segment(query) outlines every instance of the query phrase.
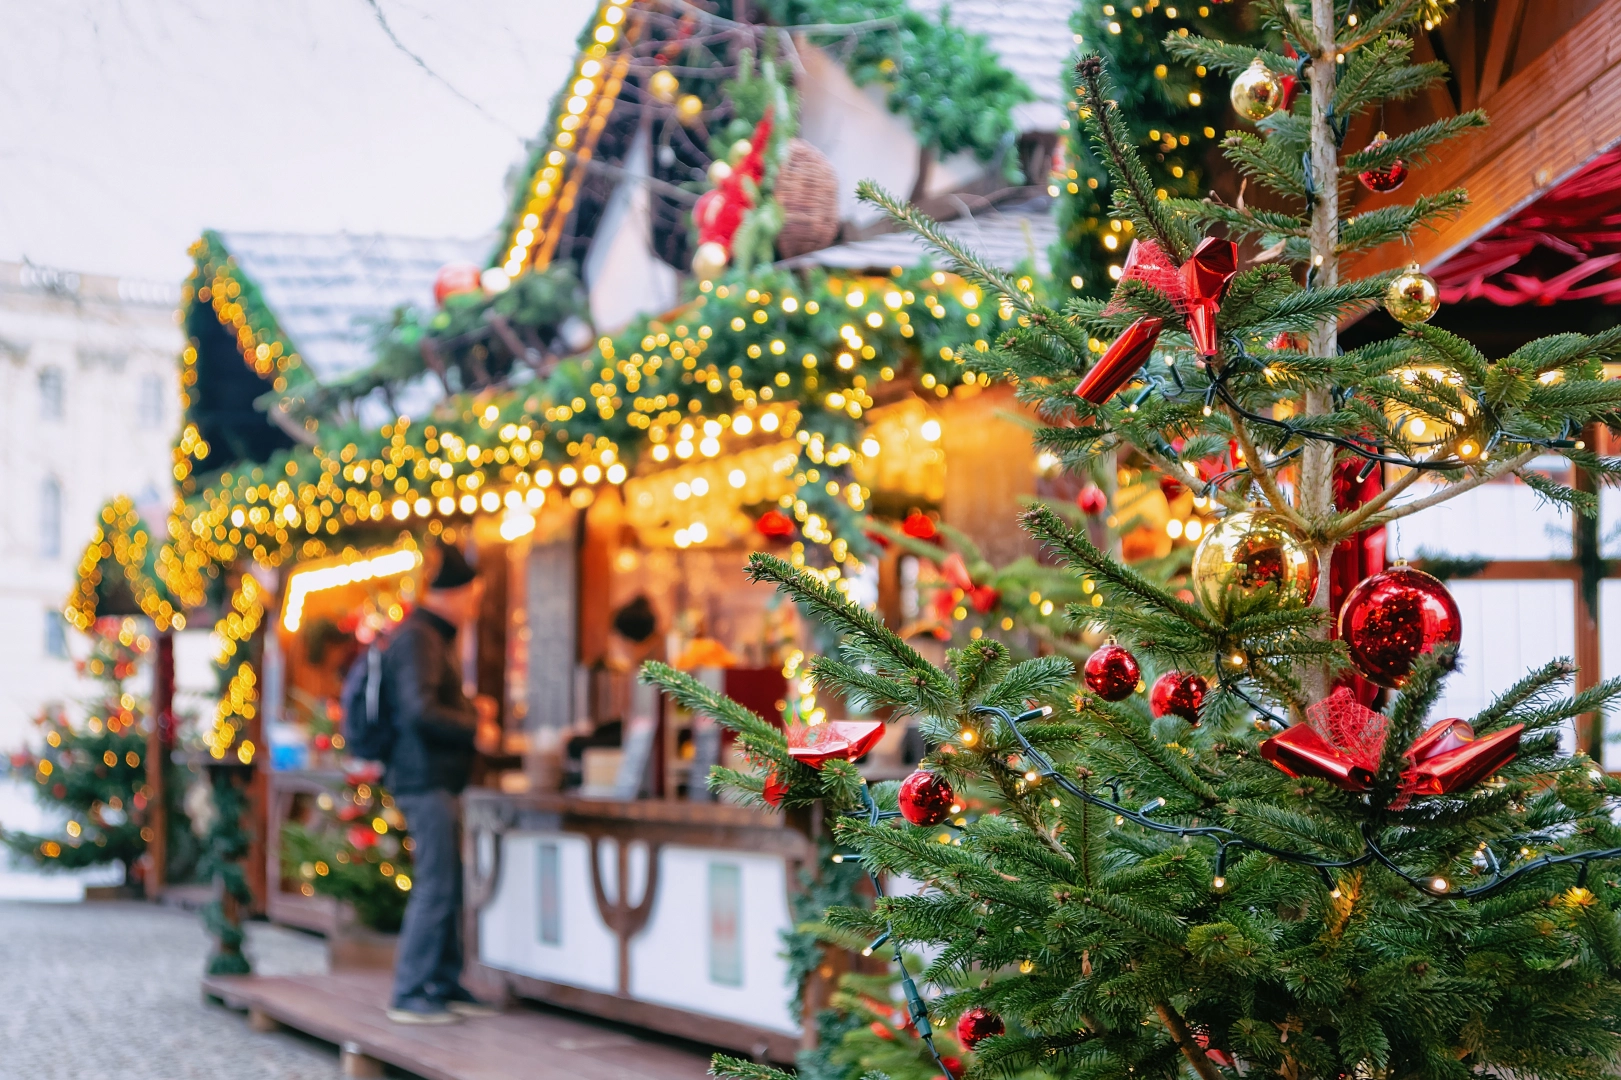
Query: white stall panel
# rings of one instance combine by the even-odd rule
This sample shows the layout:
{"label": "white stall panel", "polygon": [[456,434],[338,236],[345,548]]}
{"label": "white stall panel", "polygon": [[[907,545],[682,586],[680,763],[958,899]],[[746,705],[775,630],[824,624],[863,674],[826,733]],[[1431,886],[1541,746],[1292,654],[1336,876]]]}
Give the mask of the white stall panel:
{"label": "white stall panel", "polygon": [[730,850],[665,846],[660,853],[657,899],[647,925],[631,944],[632,997],[797,1035],[801,1027],[789,1008],[791,992],[781,933],[793,925],[787,899],[787,865],[783,858]]}
{"label": "white stall panel", "polygon": [[[617,992],[618,946],[616,937],[600,920],[592,886],[588,843],[582,836],[557,833],[513,832],[502,837],[503,864],[496,894],[479,913],[479,958],[485,965],[536,978],[599,991]],[[605,855],[613,866],[612,854]]]}
{"label": "white stall panel", "polygon": [[[1489,705],[1494,696],[1515,683],[1529,671],[1555,658],[1574,657],[1574,584],[1568,581],[1481,581],[1462,579],[1446,583],[1459,606],[1463,627],[1458,669],[1447,678],[1442,695],[1431,712],[1431,718],[1469,717]],[[1573,726],[1563,738],[1567,752],[1575,747]]]}
{"label": "white stall panel", "polygon": [[[1387,531],[1387,546],[1392,557],[1418,558],[1421,549],[1433,554],[1506,560],[1571,558],[1572,544],[1569,515],[1541,501],[1533,490],[1519,482],[1487,484],[1393,523]],[[1403,503],[1425,497],[1437,489],[1432,485],[1420,480],[1397,501]]]}
{"label": "white stall panel", "polygon": [[[1600,582],[1598,613],[1601,653],[1601,677],[1606,680],[1621,676],[1621,580],[1605,579]],[[1604,739],[1600,760],[1610,770],[1621,768],[1621,709],[1613,709],[1605,716],[1603,725]]]}

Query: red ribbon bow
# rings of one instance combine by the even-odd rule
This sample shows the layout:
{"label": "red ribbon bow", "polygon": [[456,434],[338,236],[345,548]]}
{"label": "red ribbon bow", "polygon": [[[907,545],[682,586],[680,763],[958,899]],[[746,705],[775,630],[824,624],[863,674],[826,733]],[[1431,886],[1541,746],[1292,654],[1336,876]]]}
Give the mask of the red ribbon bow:
{"label": "red ribbon bow", "polygon": [[1218,350],[1216,315],[1228,284],[1237,272],[1237,250],[1234,241],[1208,237],[1201,241],[1181,270],[1184,288],[1187,326],[1196,351],[1206,358],[1215,356]]}
{"label": "red ribbon bow", "polygon": [[[1261,755],[1291,777],[1312,776],[1328,780],[1346,791],[1363,792],[1371,788],[1383,750],[1389,718],[1362,706],[1344,686],[1307,709],[1307,723],[1295,725],[1261,743]],[[1469,724],[1461,719],[1449,718],[1432,725],[1404,751],[1408,762],[1399,785],[1400,796],[1392,808],[1400,809],[1412,795],[1453,794],[1466,789],[1497,772],[1517,756],[1523,723],[1478,738]]]}

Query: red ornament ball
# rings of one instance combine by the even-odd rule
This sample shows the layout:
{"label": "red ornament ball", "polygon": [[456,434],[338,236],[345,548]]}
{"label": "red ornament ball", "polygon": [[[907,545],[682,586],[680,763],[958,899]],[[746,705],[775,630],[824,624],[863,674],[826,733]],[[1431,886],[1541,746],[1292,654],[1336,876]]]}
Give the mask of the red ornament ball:
{"label": "red ornament ball", "polygon": [[927,770],[919,769],[907,776],[900,786],[897,797],[900,813],[909,822],[915,825],[927,827],[937,825],[948,818],[955,799],[954,791],[946,780]]}
{"label": "red ornament ball", "polygon": [[938,534],[933,519],[918,511],[913,511],[902,522],[902,533],[916,539],[932,539]]}
{"label": "red ornament ball", "polygon": [[1105,700],[1113,702],[1124,700],[1134,691],[1141,678],[1140,666],[1134,656],[1124,647],[1111,642],[1102,646],[1089,657],[1085,665],[1085,679],[1087,686]]}
{"label": "red ornament ball", "polygon": [[780,807],[788,791],[788,784],[779,778],[778,774],[774,770],[765,779],[763,784],[762,797],[767,804],[773,807]]}
{"label": "red ornament ball", "polygon": [[1197,726],[1200,712],[1208,687],[1207,681],[1197,673],[1172,671],[1161,675],[1153,684],[1150,694],[1150,705],[1153,716],[1158,717],[1174,714]]}
{"label": "red ornament ball", "polygon": [[1005,1026],[1001,1018],[982,1007],[974,1007],[962,1014],[957,1023],[955,1031],[957,1040],[967,1049],[973,1050],[982,1039],[1005,1034]]}
{"label": "red ornament ball", "polygon": [[1339,618],[1339,634],[1348,647],[1354,667],[1370,681],[1389,688],[1401,688],[1419,655],[1431,653],[1438,647],[1461,641],[1461,617],[1455,601],[1439,579],[1409,566],[1399,565],[1363,580],[1346,596]]}
{"label": "red ornament ball", "polygon": [[795,528],[793,521],[780,511],[774,508],[765,511],[755,522],[755,529],[764,537],[768,539],[782,539],[790,537],[794,534]]}
{"label": "red ornament ball", "polygon": [[437,271],[434,283],[434,295],[436,302],[442,305],[449,296],[481,291],[481,272],[478,266],[468,263],[450,263],[443,266]]}
{"label": "red ornament ball", "polygon": [[[1395,158],[1387,165],[1361,172],[1359,176],[1360,182],[1371,191],[1378,193],[1386,193],[1394,191],[1402,186],[1409,173],[1409,165],[1405,159]],[[1379,132],[1372,141],[1364,148],[1364,152],[1375,151],[1387,143],[1388,139],[1384,132]]]}
{"label": "red ornament ball", "polygon": [[1087,485],[1078,495],[1076,501],[1079,508],[1086,514],[1090,516],[1095,516],[1104,512],[1108,506],[1108,499],[1102,489],[1095,485]]}

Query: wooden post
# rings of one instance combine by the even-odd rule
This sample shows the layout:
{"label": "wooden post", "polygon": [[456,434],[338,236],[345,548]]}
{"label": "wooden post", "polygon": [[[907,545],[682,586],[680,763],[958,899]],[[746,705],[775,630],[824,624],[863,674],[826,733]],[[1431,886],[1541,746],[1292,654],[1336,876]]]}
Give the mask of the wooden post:
{"label": "wooden post", "polygon": [[174,643],[172,630],[164,630],[157,634],[155,643],[151,713],[145,756],[147,796],[147,827],[152,831],[147,846],[147,871],[144,883],[146,897],[159,900],[166,885],[167,845],[167,794],[166,775],[174,722],[173,715],[175,688]]}
{"label": "wooden post", "polygon": [[[1575,661],[1577,665],[1575,688],[1578,693],[1596,686],[1602,679],[1602,657],[1598,617],[1600,584],[1606,569],[1600,551],[1599,520],[1573,513],[1574,555],[1578,570],[1575,593]],[[1603,764],[1603,714],[1589,712],[1578,717],[1575,724],[1577,748]],[[1597,485],[1588,473],[1578,468],[1575,472],[1575,488],[1598,496]],[[1598,425],[1588,425],[1583,437],[1589,447],[1595,446],[1599,437]]]}

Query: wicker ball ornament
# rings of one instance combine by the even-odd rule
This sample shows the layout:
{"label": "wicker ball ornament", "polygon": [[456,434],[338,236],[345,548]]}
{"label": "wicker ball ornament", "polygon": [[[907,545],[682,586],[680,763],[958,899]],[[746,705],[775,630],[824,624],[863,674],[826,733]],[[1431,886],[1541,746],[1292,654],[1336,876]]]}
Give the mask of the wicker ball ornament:
{"label": "wicker ball ornament", "polygon": [[1092,691],[1105,700],[1115,702],[1123,700],[1133,693],[1141,679],[1140,665],[1131,652],[1120,645],[1111,642],[1103,645],[1088,658],[1084,667],[1085,682]]}
{"label": "wicker ball ornament", "polygon": [[977,1005],[963,1013],[957,1022],[955,1033],[958,1041],[967,1049],[972,1050],[984,1039],[1005,1034],[1005,1025],[1000,1017]]}
{"label": "wicker ball ornament", "polygon": [[1199,674],[1172,670],[1160,676],[1150,689],[1150,709],[1155,718],[1170,715],[1179,716],[1193,726],[1198,726],[1202,706],[1208,690],[1208,682]]}
{"label": "wicker ball ornament", "polygon": [[940,824],[948,818],[955,800],[955,794],[948,781],[925,769],[917,769],[904,779],[897,793],[898,808],[902,816],[913,825],[928,827]]}
{"label": "wicker ball ornament", "polygon": [[1461,615],[1454,599],[1439,579],[1403,563],[1361,581],[1347,595],[1340,612],[1339,634],[1346,644],[1354,667],[1370,681],[1388,688],[1401,688],[1418,657],[1445,645],[1455,645],[1461,640]]}
{"label": "wicker ball ornament", "polygon": [[833,166],[823,153],[808,141],[796,138],[788,141],[786,156],[778,171],[773,194],[782,210],[783,222],[776,239],[776,246],[781,258],[791,258],[827,247],[837,238],[840,225],[838,198],[838,176]]}
{"label": "wicker ball ornament", "polygon": [[1223,622],[1264,609],[1290,610],[1307,606],[1314,598],[1318,583],[1318,564],[1308,546],[1277,518],[1257,511],[1242,511],[1228,515],[1209,529],[1194,552],[1190,576],[1191,588],[1205,609]]}
{"label": "wicker ball ornament", "polygon": [[1235,112],[1241,117],[1254,123],[1265,119],[1277,111],[1282,98],[1283,90],[1276,78],[1258,56],[1248,68],[1234,79],[1230,91],[1230,99]]}
{"label": "wicker ball ornament", "polygon": [[1412,263],[1402,273],[1392,280],[1386,291],[1384,306],[1391,317],[1404,325],[1414,325],[1426,322],[1435,314],[1440,305],[1439,293],[1435,281],[1423,271],[1418,263]]}

